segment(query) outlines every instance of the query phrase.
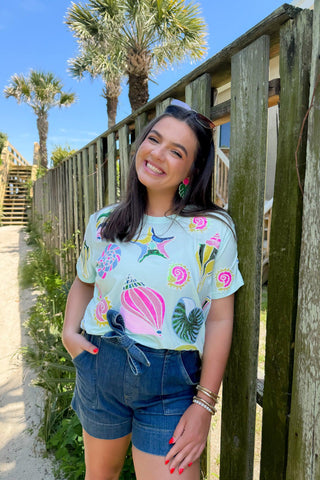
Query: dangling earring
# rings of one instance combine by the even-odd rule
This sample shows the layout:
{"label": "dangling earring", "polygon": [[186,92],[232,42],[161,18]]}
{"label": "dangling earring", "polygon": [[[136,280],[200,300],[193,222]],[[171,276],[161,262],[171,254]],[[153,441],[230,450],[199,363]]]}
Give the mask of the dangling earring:
{"label": "dangling earring", "polygon": [[179,185],[178,192],[181,198],[184,198],[186,194],[188,187],[189,182],[189,178],[187,176]]}

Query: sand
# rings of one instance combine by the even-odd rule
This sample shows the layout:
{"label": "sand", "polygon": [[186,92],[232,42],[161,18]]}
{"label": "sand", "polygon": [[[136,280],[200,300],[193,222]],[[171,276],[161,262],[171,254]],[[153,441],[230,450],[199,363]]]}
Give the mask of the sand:
{"label": "sand", "polygon": [[43,390],[30,384],[35,375],[23,362],[19,349],[31,341],[27,335],[23,324],[28,317],[28,311],[35,300],[36,294],[30,289],[23,290],[19,288],[18,275],[19,268],[29,249],[25,241],[26,236],[22,227],[14,226],[0,227],[0,330],[1,334],[0,363],[0,479],[7,480],[54,480],[52,460],[43,457],[45,449],[37,434],[39,429],[42,406]]}

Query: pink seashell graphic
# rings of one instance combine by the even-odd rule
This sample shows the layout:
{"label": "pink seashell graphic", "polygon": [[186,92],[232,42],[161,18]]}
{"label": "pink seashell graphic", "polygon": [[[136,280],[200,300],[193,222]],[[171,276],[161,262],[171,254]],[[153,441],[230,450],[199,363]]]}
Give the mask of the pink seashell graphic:
{"label": "pink seashell graphic", "polygon": [[207,245],[213,246],[218,249],[220,249],[219,248],[221,241],[219,233],[216,233],[215,235],[208,240],[206,242]]}
{"label": "pink seashell graphic", "polygon": [[133,333],[155,335],[161,335],[165,311],[165,303],[163,298],[157,291],[145,286],[142,282],[138,282],[130,276],[129,276],[121,294],[121,305],[120,312],[124,319],[126,327],[129,330]]}

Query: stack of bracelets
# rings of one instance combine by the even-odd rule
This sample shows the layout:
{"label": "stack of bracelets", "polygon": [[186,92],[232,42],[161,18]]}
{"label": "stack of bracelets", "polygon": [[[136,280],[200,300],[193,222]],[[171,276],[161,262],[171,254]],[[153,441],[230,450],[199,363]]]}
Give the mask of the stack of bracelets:
{"label": "stack of bracelets", "polygon": [[[211,413],[211,415],[214,415],[217,411],[214,405],[208,402],[202,398],[194,395],[193,399],[193,403],[199,405]],[[218,403],[219,396],[208,389],[197,384],[196,388],[197,390],[205,395],[215,402],[215,404]]]}

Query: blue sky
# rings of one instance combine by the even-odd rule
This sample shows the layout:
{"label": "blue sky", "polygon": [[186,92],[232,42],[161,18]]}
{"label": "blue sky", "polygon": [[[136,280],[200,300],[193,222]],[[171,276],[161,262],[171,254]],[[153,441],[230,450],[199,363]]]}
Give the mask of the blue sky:
{"label": "blue sky", "polygon": [[[76,42],[64,22],[65,13],[71,2],[67,0],[11,0],[0,3],[0,34],[1,56],[0,83],[0,131],[7,133],[11,144],[32,164],[33,145],[38,139],[36,124],[36,117],[30,107],[24,104],[18,105],[15,99],[4,97],[3,90],[14,73],[27,74],[31,68],[52,72],[62,80],[65,90],[75,92],[78,98],[77,103],[68,108],[49,110],[48,158],[55,145],[67,145],[78,150],[107,129],[107,118],[105,100],[101,97],[102,83],[99,79],[93,81],[87,78],[79,82],[71,77],[67,71],[67,60],[76,55],[77,49]],[[278,0],[226,0],[219,2],[212,0],[197,0],[208,27],[208,52],[205,60],[214,55],[271,13],[285,2]],[[186,63],[157,75],[154,79],[156,83],[149,83],[150,100],[177,81],[201,63],[194,64]],[[121,120],[130,114],[127,86],[124,82],[118,108],[117,121]]]}

